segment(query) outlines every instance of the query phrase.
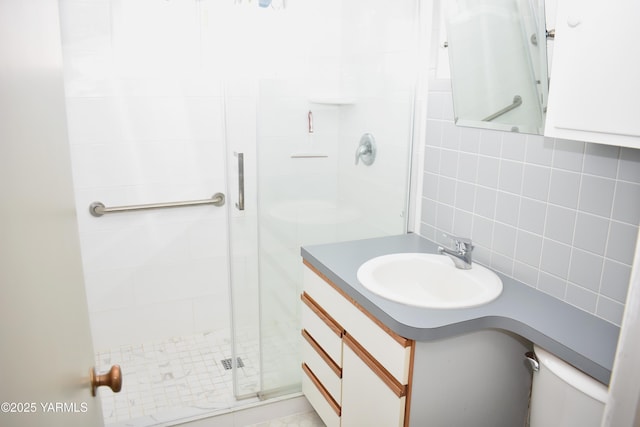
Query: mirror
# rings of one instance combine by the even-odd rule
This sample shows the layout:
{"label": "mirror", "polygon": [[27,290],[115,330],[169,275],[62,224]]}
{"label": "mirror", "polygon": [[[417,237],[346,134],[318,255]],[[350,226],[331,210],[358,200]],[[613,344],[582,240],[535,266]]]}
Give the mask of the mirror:
{"label": "mirror", "polygon": [[544,0],[445,0],[445,18],[455,121],[457,125],[535,134],[543,134],[548,92],[547,51],[547,37],[544,10]]}

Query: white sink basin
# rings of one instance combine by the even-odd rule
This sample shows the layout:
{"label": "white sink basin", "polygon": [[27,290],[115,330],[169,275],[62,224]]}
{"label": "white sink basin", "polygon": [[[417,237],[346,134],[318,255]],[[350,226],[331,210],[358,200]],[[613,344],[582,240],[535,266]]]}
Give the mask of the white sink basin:
{"label": "white sink basin", "polygon": [[429,308],[466,308],[485,304],[495,299],[501,294],[503,287],[501,279],[493,272],[477,264],[469,270],[457,269],[447,255],[416,253],[399,253],[373,258],[362,264],[358,270],[357,277],[361,284],[370,291],[384,298],[408,305]]}

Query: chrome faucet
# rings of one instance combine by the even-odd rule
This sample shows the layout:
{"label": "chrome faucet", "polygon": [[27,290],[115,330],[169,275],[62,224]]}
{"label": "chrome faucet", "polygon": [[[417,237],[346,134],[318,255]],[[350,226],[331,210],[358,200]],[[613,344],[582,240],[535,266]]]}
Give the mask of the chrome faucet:
{"label": "chrome faucet", "polygon": [[455,245],[455,249],[451,249],[440,246],[438,249],[438,253],[448,255],[454,263],[456,268],[468,270],[472,268],[472,252],[474,247],[470,239],[453,236],[445,233],[444,236],[452,240]]}

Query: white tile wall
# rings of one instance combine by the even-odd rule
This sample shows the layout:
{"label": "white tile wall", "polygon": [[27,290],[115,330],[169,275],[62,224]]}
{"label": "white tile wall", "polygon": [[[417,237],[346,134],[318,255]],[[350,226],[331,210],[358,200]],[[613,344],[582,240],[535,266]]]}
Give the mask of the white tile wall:
{"label": "white tile wall", "polygon": [[[417,11],[415,1],[395,2],[391,9],[385,1],[367,1],[367,13],[362,13],[361,2],[343,3],[343,33],[351,34],[342,46],[342,86],[347,93],[356,97],[356,106],[345,105],[340,108],[341,138],[339,142],[339,197],[342,202],[359,208],[361,217],[356,226],[344,231],[343,238],[362,238],[374,235],[396,234],[403,232],[406,218],[407,174],[412,126],[413,100],[416,79],[415,72],[415,48]],[[355,165],[355,154],[360,138],[365,133],[370,133],[375,137],[377,148],[377,158],[370,167],[360,163]],[[380,209],[382,203],[386,208]]]}
{"label": "white tile wall", "polygon": [[[247,200],[255,210],[257,199],[256,157],[275,158],[273,169],[277,195],[309,193],[309,197],[336,197],[335,168],[320,162],[291,162],[291,153],[325,148],[335,163],[339,113],[333,108],[315,108],[316,131],[312,145],[305,130],[309,95],[317,89],[335,92],[340,80],[341,2],[334,1],[302,6],[295,3],[280,11],[212,1],[159,3],[152,1],[125,2],[118,0],[64,0],[61,4],[68,120],[83,258],[95,346],[99,349],[176,335],[190,335],[228,321],[230,306],[227,279],[227,209],[207,207],[123,214],[94,218],[88,214],[88,204],[99,199],[108,206],[206,198],[218,191],[227,192],[229,205],[235,202],[237,190],[232,167],[227,175],[226,154],[233,165],[233,150],[246,153]],[[240,278],[236,267],[232,273],[241,282],[236,297],[255,298],[255,276],[244,267]],[[248,260],[255,259],[250,240],[234,243],[233,251]],[[231,211],[235,231],[252,223],[250,212]],[[251,309],[242,314],[244,327],[255,323],[255,304],[247,302]],[[291,174],[303,170],[306,178],[291,180]],[[270,103],[258,115],[258,99]],[[264,141],[255,141],[259,132]]]}
{"label": "white tile wall", "polygon": [[640,216],[640,150],[607,146],[529,135],[456,127],[452,122],[453,113],[446,82],[439,81],[429,93],[425,150],[421,225],[420,234],[443,243],[442,232],[472,237],[476,245],[476,260],[619,326],[623,311]]}
{"label": "white tile wall", "polygon": [[[88,214],[88,204],[98,200],[109,206],[209,198],[217,191],[226,192],[223,91],[220,77],[199,68],[199,35],[194,33],[202,16],[197,2],[174,3],[101,1],[92,2],[67,0],[61,3],[68,123],[82,252],[94,344],[97,350],[174,336],[189,335],[229,322],[229,301],[227,276],[226,209],[207,207],[119,214],[95,218]],[[169,20],[175,31],[165,31]]]}

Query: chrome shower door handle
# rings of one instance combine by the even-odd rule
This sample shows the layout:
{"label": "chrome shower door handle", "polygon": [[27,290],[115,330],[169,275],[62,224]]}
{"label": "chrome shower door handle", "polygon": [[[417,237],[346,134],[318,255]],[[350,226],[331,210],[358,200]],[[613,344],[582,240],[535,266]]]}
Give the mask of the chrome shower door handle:
{"label": "chrome shower door handle", "polygon": [[245,206],[244,199],[244,153],[234,152],[234,156],[238,157],[238,201],[234,204],[238,210],[243,211]]}

